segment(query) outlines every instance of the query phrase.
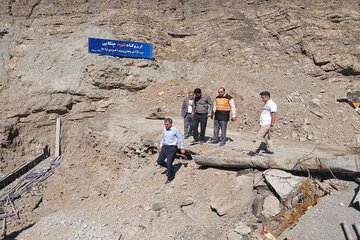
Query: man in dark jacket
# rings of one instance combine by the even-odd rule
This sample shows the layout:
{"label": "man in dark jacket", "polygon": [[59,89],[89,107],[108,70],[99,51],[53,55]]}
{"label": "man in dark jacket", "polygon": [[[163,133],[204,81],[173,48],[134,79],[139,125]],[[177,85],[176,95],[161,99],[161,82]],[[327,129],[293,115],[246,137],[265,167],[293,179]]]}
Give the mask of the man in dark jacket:
{"label": "man in dark jacket", "polygon": [[194,99],[194,94],[192,91],[188,91],[188,96],[183,100],[181,112],[181,116],[183,117],[184,121],[184,138],[187,139],[191,134],[192,136],[192,123],[191,125],[192,119],[192,114],[193,110],[192,107]]}
{"label": "man in dark jacket", "polygon": [[221,87],[218,90],[218,95],[215,99],[214,104],[214,110],[215,114],[214,123],[214,134],[211,143],[218,143],[219,141],[219,134],[221,128],[220,146],[224,146],[226,142],[226,136],[227,124],[229,120],[234,121],[236,120],[236,111],[234,102],[233,97],[225,93],[225,88]]}
{"label": "man in dark jacket", "polygon": [[[213,107],[213,103],[209,96],[205,95],[202,95],[201,90],[200,88],[196,88],[194,91],[195,97],[193,105],[193,135],[194,139],[193,141],[194,143],[200,141],[200,144],[203,144],[205,140],[205,135],[207,122],[207,118],[212,116]],[[198,129],[200,123],[200,136],[198,130]]]}

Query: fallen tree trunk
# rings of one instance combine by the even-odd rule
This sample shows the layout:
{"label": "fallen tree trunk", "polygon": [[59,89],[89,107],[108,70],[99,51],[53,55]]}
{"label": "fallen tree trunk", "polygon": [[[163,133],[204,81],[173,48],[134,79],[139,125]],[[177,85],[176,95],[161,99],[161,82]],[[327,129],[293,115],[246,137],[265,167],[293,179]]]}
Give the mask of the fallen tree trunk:
{"label": "fallen tree trunk", "polygon": [[356,155],[338,156],[331,159],[322,159],[315,157],[300,159],[280,159],[259,156],[255,157],[248,157],[248,156],[232,158],[221,157],[208,157],[197,155],[193,155],[194,161],[199,165],[206,166],[241,169],[253,168],[261,170],[272,168],[277,169],[281,169],[286,171],[315,172],[323,172],[346,173],[360,173],[360,156]]}

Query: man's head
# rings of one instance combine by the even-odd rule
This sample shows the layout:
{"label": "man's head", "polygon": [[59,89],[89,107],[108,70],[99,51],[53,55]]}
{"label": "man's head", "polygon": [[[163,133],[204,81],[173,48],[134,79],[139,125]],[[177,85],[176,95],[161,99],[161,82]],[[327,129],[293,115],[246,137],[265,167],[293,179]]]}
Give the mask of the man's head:
{"label": "man's head", "polygon": [[269,92],[268,91],[264,91],[260,93],[260,98],[261,96],[262,101],[266,103],[270,98],[271,97]]}
{"label": "man's head", "polygon": [[201,89],[199,88],[195,88],[194,91],[195,97],[197,98],[201,97]]}
{"label": "man's head", "polygon": [[193,91],[189,91],[188,93],[188,97],[189,99],[193,99],[194,98],[194,94]]}
{"label": "man's head", "polygon": [[172,126],[173,120],[170,118],[165,118],[164,121],[164,125],[166,129],[170,129]]}
{"label": "man's head", "polygon": [[225,88],[224,87],[220,87],[218,90],[218,94],[221,98],[222,97],[225,95]]}

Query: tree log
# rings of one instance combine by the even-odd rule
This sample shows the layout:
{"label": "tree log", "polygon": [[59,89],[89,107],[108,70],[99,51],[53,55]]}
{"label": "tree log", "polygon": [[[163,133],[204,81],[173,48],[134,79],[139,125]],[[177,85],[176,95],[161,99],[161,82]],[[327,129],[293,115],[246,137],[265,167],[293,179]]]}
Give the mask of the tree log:
{"label": "tree log", "polygon": [[322,159],[315,157],[300,159],[278,159],[271,157],[260,157],[262,156],[250,157],[246,156],[233,158],[208,157],[199,155],[193,155],[194,161],[199,165],[206,166],[241,169],[253,168],[261,170],[273,168],[287,171],[314,172],[322,172],[345,173],[360,173],[360,156],[356,155],[339,156],[329,159]]}

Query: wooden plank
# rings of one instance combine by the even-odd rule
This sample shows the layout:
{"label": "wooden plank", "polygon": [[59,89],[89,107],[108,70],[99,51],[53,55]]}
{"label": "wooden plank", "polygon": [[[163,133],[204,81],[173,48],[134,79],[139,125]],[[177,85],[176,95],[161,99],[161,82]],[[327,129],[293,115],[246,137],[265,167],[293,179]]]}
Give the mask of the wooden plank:
{"label": "wooden plank", "polygon": [[60,136],[61,124],[61,120],[59,115],[56,120],[56,128],[55,145],[55,157],[56,159],[59,155],[60,157],[61,152],[60,145]]}
{"label": "wooden plank", "polygon": [[25,173],[27,172],[49,156],[49,151],[48,146],[46,146],[43,151],[43,154],[39,156],[34,159],[23,164],[17,168],[13,171],[8,174],[3,178],[0,181],[0,190],[1,190],[14,181]]}

